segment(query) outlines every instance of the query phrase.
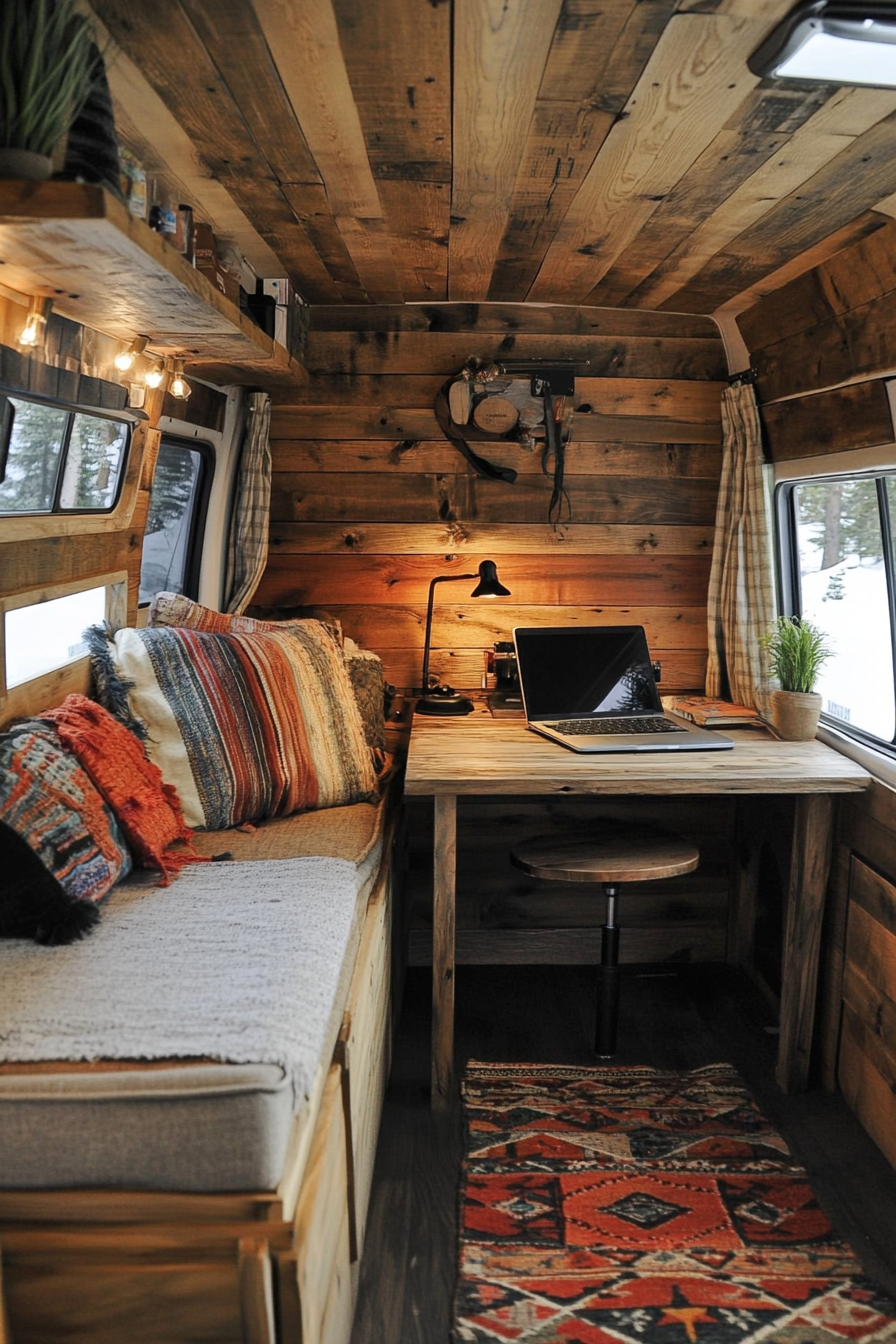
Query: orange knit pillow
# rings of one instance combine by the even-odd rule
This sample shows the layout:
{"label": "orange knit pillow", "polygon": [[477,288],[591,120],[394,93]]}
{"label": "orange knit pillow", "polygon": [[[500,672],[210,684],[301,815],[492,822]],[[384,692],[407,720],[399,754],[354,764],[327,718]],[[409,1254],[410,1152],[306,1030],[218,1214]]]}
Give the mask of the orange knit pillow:
{"label": "orange knit pillow", "polygon": [[76,757],[114,813],[136,860],[144,867],[157,867],[163,874],[163,885],[168,885],[172,874],[188,863],[204,860],[189,847],[171,849],[177,841],[190,841],[193,833],[186,825],[176,790],[164,782],[158,768],[150,762],[139,739],[100,705],[79,694],[70,694],[61,705],[39,716],[52,721],[61,740]]}

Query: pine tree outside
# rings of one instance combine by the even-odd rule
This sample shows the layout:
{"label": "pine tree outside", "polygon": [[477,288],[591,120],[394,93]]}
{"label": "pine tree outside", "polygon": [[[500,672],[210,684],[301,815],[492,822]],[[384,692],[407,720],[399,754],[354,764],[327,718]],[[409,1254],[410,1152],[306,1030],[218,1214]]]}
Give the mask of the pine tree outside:
{"label": "pine tree outside", "polygon": [[114,506],[127,454],[130,427],[124,422],[82,412],[76,412],[21,398],[7,398],[7,404],[12,413],[4,479],[0,483],[0,512],[12,514],[107,510]]}
{"label": "pine tree outside", "polygon": [[142,556],[139,602],[149,602],[158,591],[186,592],[188,567],[192,551],[203,478],[203,454],[197,447],[163,438],[155,468]]}
{"label": "pine tree outside", "polygon": [[824,631],[835,654],[823,667],[816,688],[823,696],[823,712],[842,723],[859,729],[889,743],[896,737],[896,703],[887,562],[890,547],[884,545],[885,529],[889,532],[890,500],[896,478],[880,476],[847,478],[798,483],[794,489],[794,512],[800,593],[799,613]]}

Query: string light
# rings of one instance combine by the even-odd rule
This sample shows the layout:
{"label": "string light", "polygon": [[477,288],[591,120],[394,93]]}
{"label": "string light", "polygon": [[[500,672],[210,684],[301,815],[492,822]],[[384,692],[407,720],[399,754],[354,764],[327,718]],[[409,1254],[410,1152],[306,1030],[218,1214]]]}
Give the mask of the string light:
{"label": "string light", "polygon": [[147,368],[143,375],[143,379],[148,388],[155,389],[160,388],[165,376],[165,371],[164,367],[161,363],[157,362]]}
{"label": "string light", "polygon": [[34,296],[31,300],[26,324],[19,337],[19,344],[24,347],[35,348],[43,345],[45,340],[47,322],[52,310],[52,299]]}
{"label": "string light", "polygon": [[138,336],[133,341],[128,350],[120,352],[114,359],[115,366],[122,372],[126,372],[132,368],[138,356],[142,354],[148,344],[148,338],[144,336]]}
{"label": "string light", "polygon": [[173,357],[173,375],[169,384],[168,390],[173,399],[186,400],[191,394],[192,389],[184,377],[184,357]]}

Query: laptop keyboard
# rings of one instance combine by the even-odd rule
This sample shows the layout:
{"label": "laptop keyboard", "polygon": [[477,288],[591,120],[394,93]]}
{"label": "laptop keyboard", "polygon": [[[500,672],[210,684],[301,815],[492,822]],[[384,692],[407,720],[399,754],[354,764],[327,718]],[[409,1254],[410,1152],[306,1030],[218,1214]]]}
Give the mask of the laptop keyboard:
{"label": "laptop keyboard", "polygon": [[662,716],[639,718],[573,719],[556,722],[551,726],[569,736],[613,735],[620,734],[643,734],[680,733],[688,730],[673,724]]}

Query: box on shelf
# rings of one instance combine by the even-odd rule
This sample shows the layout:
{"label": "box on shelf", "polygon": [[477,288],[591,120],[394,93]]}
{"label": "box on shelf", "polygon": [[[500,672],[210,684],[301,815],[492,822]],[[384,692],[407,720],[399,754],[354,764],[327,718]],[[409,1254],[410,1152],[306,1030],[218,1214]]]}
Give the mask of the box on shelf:
{"label": "box on shelf", "polygon": [[131,215],[146,220],[148,209],[147,180],[145,171],[133,152],[124,146],[119,146],[119,156],[121,189]]}
{"label": "box on shelf", "polygon": [[239,302],[238,283],[235,294],[228,294],[226,282],[227,278],[218,260],[214,231],[208,223],[196,222],[193,230],[194,264],[197,270],[203,274],[218,291],[237,302]]}
{"label": "box on shelf", "polygon": [[273,298],[278,306],[288,306],[295,298],[291,281],[287,278],[262,279],[262,292],[266,295]]}

